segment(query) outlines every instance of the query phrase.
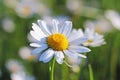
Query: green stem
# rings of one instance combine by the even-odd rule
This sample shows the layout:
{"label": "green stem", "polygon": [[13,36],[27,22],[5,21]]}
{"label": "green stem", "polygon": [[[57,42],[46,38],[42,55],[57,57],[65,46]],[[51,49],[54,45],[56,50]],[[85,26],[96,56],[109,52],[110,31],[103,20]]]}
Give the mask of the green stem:
{"label": "green stem", "polygon": [[94,80],[93,76],[93,72],[92,69],[91,64],[88,64],[89,72],[90,80]]}
{"label": "green stem", "polygon": [[54,71],[55,63],[55,59],[54,57],[50,65],[50,80],[54,80]]}

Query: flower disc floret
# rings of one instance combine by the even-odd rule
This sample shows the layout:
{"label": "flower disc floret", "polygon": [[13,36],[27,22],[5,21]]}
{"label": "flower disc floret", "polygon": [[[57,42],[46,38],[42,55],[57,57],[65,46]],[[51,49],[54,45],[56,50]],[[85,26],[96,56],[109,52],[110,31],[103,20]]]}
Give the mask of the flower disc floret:
{"label": "flower disc floret", "polygon": [[49,47],[57,51],[58,51],[66,50],[68,47],[68,43],[69,45],[68,40],[66,37],[67,36],[62,35],[64,34],[57,33],[55,34],[50,35],[47,39],[47,43]]}

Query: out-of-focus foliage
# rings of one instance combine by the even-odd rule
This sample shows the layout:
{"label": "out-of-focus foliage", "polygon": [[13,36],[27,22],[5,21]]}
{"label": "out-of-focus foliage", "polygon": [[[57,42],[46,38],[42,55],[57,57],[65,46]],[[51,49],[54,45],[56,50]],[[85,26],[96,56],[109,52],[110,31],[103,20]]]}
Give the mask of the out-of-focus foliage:
{"label": "out-of-focus foliage", "polygon": [[118,0],[0,0],[0,80],[49,80],[49,63],[45,64],[36,60],[36,56],[32,56],[31,53],[32,48],[30,46],[29,48],[29,43],[33,40],[29,34],[30,28],[31,30],[32,23],[37,21],[39,19],[43,19],[49,22],[53,18],[55,18],[63,20],[71,20],[73,23],[74,28],[79,29],[77,28],[94,27],[97,32],[106,36],[105,37],[106,44],[99,47],[90,47],[92,51],[86,55],[89,57],[86,59],[84,64],[82,68],[75,66],[72,69],[68,67],[68,66],[64,64],[60,65],[59,64],[55,64],[55,80],[89,80],[88,63],[90,63],[91,64],[93,69],[93,73],[95,80],[120,80],[120,57],[119,59],[120,53],[120,1]]}

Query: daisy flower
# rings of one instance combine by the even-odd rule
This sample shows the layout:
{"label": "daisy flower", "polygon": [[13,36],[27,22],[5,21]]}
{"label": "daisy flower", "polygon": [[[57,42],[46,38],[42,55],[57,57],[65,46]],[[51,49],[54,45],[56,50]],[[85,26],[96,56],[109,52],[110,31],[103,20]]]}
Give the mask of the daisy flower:
{"label": "daisy flower", "polygon": [[[82,10],[83,6],[83,2],[79,0],[67,0],[66,5],[66,6],[68,9],[68,10],[74,14],[80,14],[80,13]],[[71,5],[72,5],[72,6],[71,7]]]}
{"label": "daisy flower", "polygon": [[58,20],[53,19],[52,22],[53,25],[51,27],[47,25],[47,23],[46,22],[42,20],[38,20],[38,24],[33,23],[32,29],[34,29],[30,31],[31,36],[37,40],[29,45],[32,47],[36,47],[32,52],[32,54],[36,54],[39,55],[39,61],[43,61],[45,63],[49,62],[54,56],[56,60],[59,64],[62,64],[64,61],[65,55],[71,57],[75,56],[73,55],[79,56],[85,58],[87,57],[80,53],[82,53],[89,52],[90,50],[90,49],[85,47],[79,44],[85,43],[84,42],[88,39],[80,36],[77,36],[74,32],[73,30],[72,32],[72,22],[70,21],[66,21],[62,24],[60,24]]}
{"label": "daisy flower", "polygon": [[19,2],[18,0],[16,7],[15,5],[15,10],[18,15],[19,16],[23,18],[28,18],[33,16],[37,14],[42,15],[42,16],[45,15],[49,15],[50,13],[50,9],[42,2],[37,1],[39,0],[20,0]]}
{"label": "daisy flower", "polygon": [[94,28],[96,32],[102,34],[107,33],[113,30],[113,27],[110,25],[108,21],[103,18],[100,18],[94,21],[87,20],[84,25],[86,29],[87,28]]}
{"label": "daisy flower", "polygon": [[104,36],[99,34],[96,32],[95,32],[94,28],[86,28],[85,31],[84,36],[88,38],[88,40],[82,44],[85,46],[90,46],[94,47],[102,45],[106,43],[103,38]]}
{"label": "daisy flower", "polygon": [[25,47],[21,47],[19,50],[19,55],[22,59],[29,60],[30,61],[35,60],[35,55],[31,55],[31,48],[24,46]]}
{"label": "daisy flower", "polygon": [[6,32],[11,33],[15,31],[15,24],[13,20],[9,18],[4,18],[2,22],[2,27]]}
{"label": "daisy flower", "polygon": [[19,62],[15,60],[10,60],[6,62],[6,65],[5,65],[9,72],[10,71],[12,73],[24,72],[24,68],[22,64]]}

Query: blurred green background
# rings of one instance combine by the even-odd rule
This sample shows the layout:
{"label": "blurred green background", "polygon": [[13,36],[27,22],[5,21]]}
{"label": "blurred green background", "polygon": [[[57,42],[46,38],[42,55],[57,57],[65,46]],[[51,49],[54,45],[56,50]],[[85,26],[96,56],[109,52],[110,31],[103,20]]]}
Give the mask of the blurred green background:
{"label": "blurred green background", "polygon": [[[38,19],[50,20],[52,18],[60,17],[60,19],[64,19],[71,20],[73,23],[74,28],[78,29],[79,28],[83,28],[84,30],[85,25],[91,26],[89,25],[91,24],[86,24],[87,20],[93,22],[95,27],[100,27],[95,30],[97,31],[105,36],[105,40],[107,44],[103,45],[99,47],[89,47],[92,51],[86,55],[89,57],[85,60],[85,63],[82,69],[80,69],[80,72],[75,72],[65,64],[60,65],[56,63],[55,66],[55,80],[89,80],[89,73],[87,64],[89,63],[92,65],[94,77],[94,80],[120,80],[120,57],[119,59],[120,53],[120,24],[119,26],[120,20],[120,0],[0,0],[0,80],[49,80],[49,63],[45,64],[41,62],[37,62],[34,58],[35,56],[30,55],[32,49],[29,45],[29,43],[34,40],[32,40],[30,34],[29,36],[29,32],[31,29],[32,23],[34,22],[36,23]],[[101,21],[100,24],[98,24],[100,20]],[[108,28],[105,30],[103,29]]]}

